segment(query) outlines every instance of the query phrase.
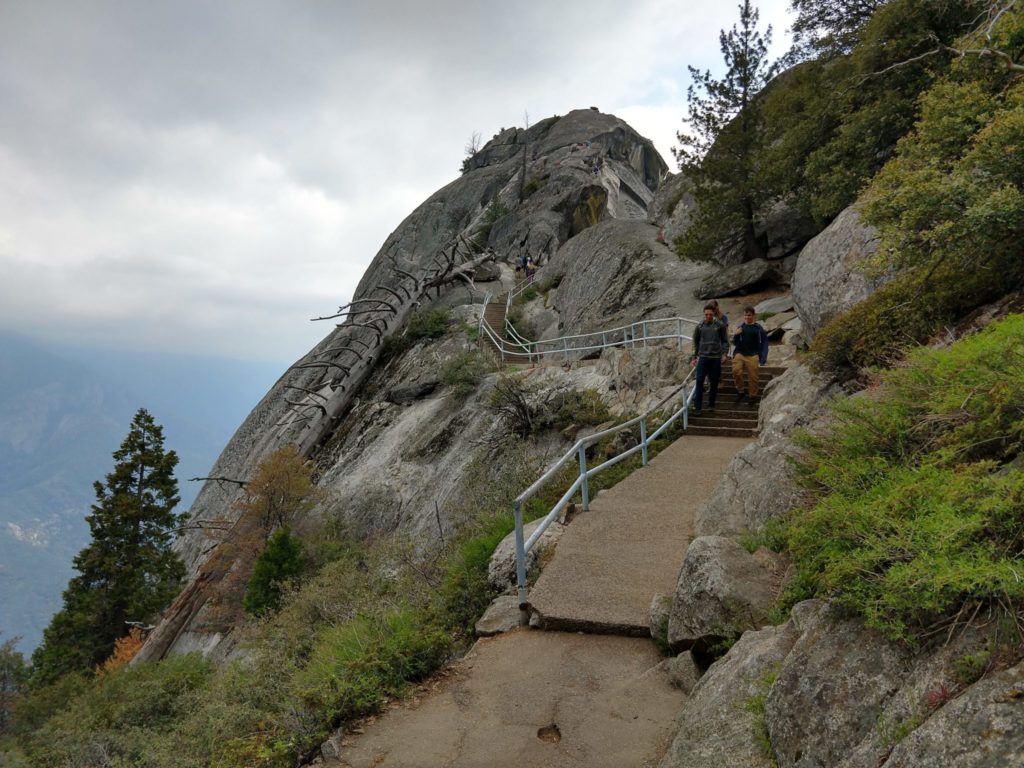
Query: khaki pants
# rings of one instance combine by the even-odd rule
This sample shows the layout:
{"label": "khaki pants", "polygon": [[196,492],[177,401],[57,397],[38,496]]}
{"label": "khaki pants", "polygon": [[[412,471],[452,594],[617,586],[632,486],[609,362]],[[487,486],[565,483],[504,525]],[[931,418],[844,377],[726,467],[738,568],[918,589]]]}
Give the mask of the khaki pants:
{"label": "khaki pants", "polygon": [[744,390],[742,373],[746,370],[747,378],[747,390],[750,397],[757,397],[759,393],[759,383],[758,379],[759,369],[759,359],[757,355],[747,355],[735,354],[732,363],[733,376],[736,388],[741,394]]}

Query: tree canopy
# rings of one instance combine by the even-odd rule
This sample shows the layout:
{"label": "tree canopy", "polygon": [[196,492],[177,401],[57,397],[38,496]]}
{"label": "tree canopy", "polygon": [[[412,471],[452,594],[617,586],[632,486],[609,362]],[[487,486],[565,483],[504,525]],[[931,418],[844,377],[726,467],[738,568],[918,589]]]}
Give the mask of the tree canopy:
{"label": "tree canopy", "polygon": [[739,20],[729,31],[721,30],[719,40],[726,71],[720,80],[709,71],[688,67],[693,81],[687,92],[688,108],[687,129],[676,134],[680,144],[673,151],[681,170],[694,181],[697,215],[680,246],[687,256],[706,257],[715,240],[736,238],[747,258],[762,256],[764,251],[754,234],[754,215],[760,199],[757,160],[763,137],[760,110],[754,98],[773,75],[774,68],[766,57],[771,38],[771,26],[763,33],[758,30],[759,12],[748,0],[739,5]]}
{"label": "tree canopy", "polygon": [[163,430],[143,408],[134,415],[128,434],[113,456],[116,465],[103,482],[94,483],[96,499],[87,518],[92,540],[73,560],[78,575],[72,578],[63,596],[63,606],[44,632],[43,644],[33,653],[33,682],[48,682],[67,672],[92,669],[112,653],[116,639],[129,633],[128,621],[149,622],[174,598],[184,574],[184,566],[171,547],[173,534],[181,518],[173,511],[179,500],[174,470],[179,460],[174,451],[164,451]]}

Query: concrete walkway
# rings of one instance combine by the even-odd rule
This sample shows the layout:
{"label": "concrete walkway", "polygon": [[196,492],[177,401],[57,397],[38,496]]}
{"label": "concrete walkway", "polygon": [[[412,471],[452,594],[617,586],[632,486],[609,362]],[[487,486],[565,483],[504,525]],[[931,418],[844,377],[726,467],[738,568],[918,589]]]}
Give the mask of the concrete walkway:
{"label": "concrete walkway", "polygon": [[591,501],[590,511],[575,518],[562,536],[553,556],[529,594],[535,625],[547,629],[640,636],[649,636],[649,610],[654,594],[672,595],[685,551],[693,535],[693,521],[698,508],[708,497],[733,457],[750,438],[682,436],[642,468]]}
{"label": "concrete walkway", "polygon": [[657,766],[678,728],[675,720],[685,697],[668,683],[664,661],[650,640],[619,635],[648,635],[648,609],[654,593],[671,594],[692,532],[694,513],[716,485],[726,465],[748,439],[683,436],[648,465],[601,495],[569,525],[529,598],[543,628],[569,627],[603,635],[522,629],[478,641],[471,652],[409,701],[395,703],[384,715],[368,721],[338,744],[338,755],[323,760],[323,765],[357,768],[640,768]]}

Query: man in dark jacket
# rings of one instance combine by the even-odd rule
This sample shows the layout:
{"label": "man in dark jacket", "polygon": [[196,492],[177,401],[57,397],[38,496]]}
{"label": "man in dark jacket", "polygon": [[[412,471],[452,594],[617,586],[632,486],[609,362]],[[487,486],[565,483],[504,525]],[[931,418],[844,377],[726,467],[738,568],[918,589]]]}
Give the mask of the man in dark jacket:
{"label": "man in dark jacket", "polygon": [[[744,310],[744,321],[733,336],[734,354],[732,363],[734,380],[739,394],[738,402],[747,398],[753,403],[759,394],[759,367],[767,362],[769,346],[767,333],[762,326],[755,321],[755,309],[748,305]],[[746,371],[748,393],[743,392],[743,374]]]}
{"label": "man in dark jacket", "polygon": [[709,304],[704,307],[704,320],[693,331],[693,354],[691,358],[691,365],[696,365],[696,389],[694,397],[694,414],[701,414],[704,384],[706,379],[710,380],[708,396],[708,410],[714,413],[718,387],[721,374],[721,366],[728,350],[727,330],[725,324],[715,319],[714,307]]}

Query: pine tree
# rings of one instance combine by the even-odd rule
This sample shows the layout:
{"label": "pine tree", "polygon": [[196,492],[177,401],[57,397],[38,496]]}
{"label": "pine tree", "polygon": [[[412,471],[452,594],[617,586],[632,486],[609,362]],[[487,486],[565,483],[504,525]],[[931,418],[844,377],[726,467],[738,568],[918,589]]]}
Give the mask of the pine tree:
{"label": "pine tree", "polygon": [[755,236],[754,217],[763,194],[759,187],[757,160],[763,137],[761,118],[755,96],[775,73],[766,56],[771,39],[771,26],[762,35],[757,29],[759,13],[747,0],[739,6],[739,24],[720,32],[720,45],[727,71],[722,79],[715,79],[710,72],[688,67],[693,81],[688,90],[688,130],[676,134],[681,146],[672,149],[680,168],[693,182],[697,211],[695,219],[679,244],[681,255],[693,258],[707,258],[711,252],[740,246],[746,259],[764,256],[763,249]]}
{"label": "pine tree", "polygon": [[162,429],[144,408],[134,415],[127,437],[114,453],[114,470],[94,486],[97,500],[87,518],[93,539],[76,557],[73,564],[79,575],[71,579],[63,595],[64,605],[44,632],[43,644],[33,653],[33,683],[46,683],[66,672],[90,670],[112,654],[116,639],[127,633],[126,621],[149,621],[174,598],[184,574],[184,566],[171,547],[173,532],[180,520],[173,510],[179,499],[173,471],[179,460],[174,451],[164,451]]}
{"label": "pine tree", "polygon": [[288,526],[283,526],[271,535],[264,550],[257,559],[243,599],[243,608],[247,613],[258,614],[279,608],[281,596],[281,587],[288,581],[302,574],[305,562],[301,541],[291,533]]}
{"label": "pine tree", "polygon": [[28,667],[22,654],[15,649],[19,638],[14,637],[0,643],[0,736],[4,735],[9,723],[13,705],[23,691],[28,677]]}

